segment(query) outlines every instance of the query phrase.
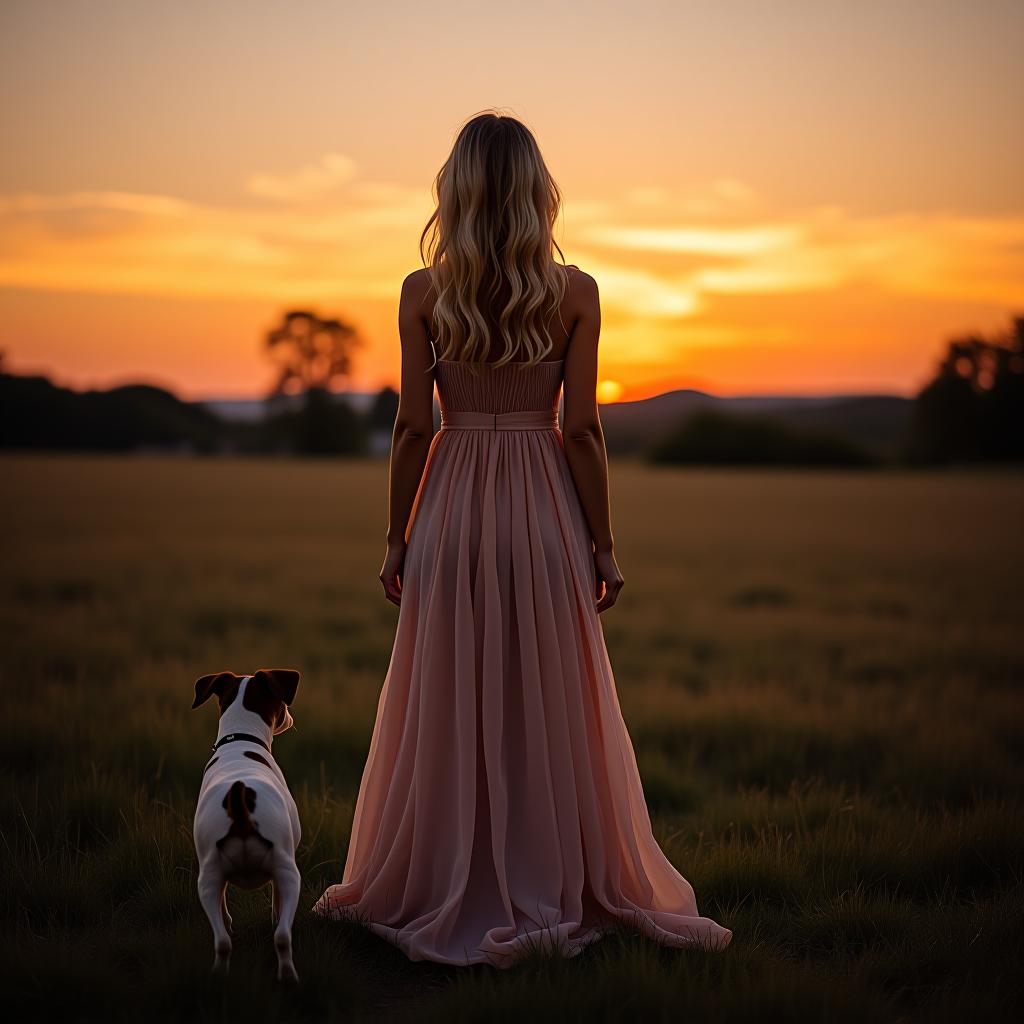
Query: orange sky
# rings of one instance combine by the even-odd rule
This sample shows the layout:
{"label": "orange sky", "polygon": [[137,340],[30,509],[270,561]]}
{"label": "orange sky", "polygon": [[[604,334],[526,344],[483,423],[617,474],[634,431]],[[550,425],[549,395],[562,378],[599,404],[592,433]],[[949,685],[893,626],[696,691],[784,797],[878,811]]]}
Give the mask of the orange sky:
{"label": "orange sky", "polygon": [[365,337],[352,386],[371,389],[398,381],[397,299],[402,277],[419,265],[418,238],[431,207],[430,184],[464,118],[486,106],[502,106],[530,124],[567,199],[557,237],[567,258],[595,276],[602,295],[601,377],[629,399],[684,385],[721,393],[880,391],[911,394],[924,382],[950,334],[1002,330],[1024,307],[1024,144],[1018,121],[1024,95],[1024,5],[1012,2],[774,3],[534,3],[472,10],[460,3],[364,5],[227,2],[202,6],[95,2],[54,7],[6,0],[0,11],[3,158],[0,168],[0,347],[14,372],[42,372],[77,388],[146,379],[191,398],[260,395],[273,376],[259,344],[286,308],[305,307],[355,322]]}

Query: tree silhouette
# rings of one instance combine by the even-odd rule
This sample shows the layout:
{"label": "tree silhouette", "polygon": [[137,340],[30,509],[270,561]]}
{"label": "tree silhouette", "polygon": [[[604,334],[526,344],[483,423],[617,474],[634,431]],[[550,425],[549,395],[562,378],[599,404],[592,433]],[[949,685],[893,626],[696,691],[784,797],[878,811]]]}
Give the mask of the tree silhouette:
{"label": "tree silhouette", "polygon": [[317,389],[330,390],[332,386],[347,380],[351,373],[353,349],[364,343],[355,327],[337,319],[323,319],[313,312],[294,310],[285,313],[281,326],[268,332],[266,339],[266,348],[278,368],[278,376],[271,389],[271,395],[290,394]]}
{"label": "tree silhouette", "polygon": [[[293,450],[309,454],[351,454],[364,451],[367,442],[362,420],[346,402],[336,400],[330,393],[332,388],[348,380],[351,374],[353,349],[363,345],[363,340],[355,327],[338,319],[325,319],[308,310],[292,310],[284,314],[281,326],[268,332],[265,339],[266,350],[277,367],[277,376],[266,399],[272,411],[269,420],[273,430],[286,436]],[[296,412],[284,407],[279,412],[272,412],[284,395],[303,394],[302,409]]]}
{"label": "tree silhouette", "polygon": [[933,380],[916,396],[908,454],[913,461],[937,463],[961,461],[1007,461],[1024,459],[1024,317],[1014,317],[1011,331],[990,340],[976,334],[951,340]]}

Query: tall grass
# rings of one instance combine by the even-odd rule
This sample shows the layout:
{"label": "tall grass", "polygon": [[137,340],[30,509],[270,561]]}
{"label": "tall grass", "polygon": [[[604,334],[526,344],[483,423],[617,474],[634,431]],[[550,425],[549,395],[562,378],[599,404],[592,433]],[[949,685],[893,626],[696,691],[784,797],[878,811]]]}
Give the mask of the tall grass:
{"label": "tall grass", "polygon": [[[3,713],[0,728],[5,773],[0,798],[5,1011],[14,1019],[197,1020],[651,1020],[1002,1020],[1020,1011],[1024,874],[1022,578],[1024,479],[996,474],[699,472],[616,463],[611,470],[616,538],[627,587],[603,623],[659,842],[697,891],[701,912],[733,928],[736,938],[725,953],[667,950],[624,928],[568,961],[539,954],[512,971],[417,963],[360,927],[312,920],[307,910],[326,884],[340,879],[353,807],[397,616],[376,579],[383,553],[385,478],[381,464],[329,461],[148,459],[4,456]],[[230,894],[237,938],[228,982],[209,976],[213,942],[196,896],[191,817],[216,713],[189,709],[195,677],[224,667],[243,673],[261,666],[297,667],[304,675],[294,711],[297,727],[274,744],[303,816],[304,896],[295,932],[298,990],[276,986],[268,892]]]}

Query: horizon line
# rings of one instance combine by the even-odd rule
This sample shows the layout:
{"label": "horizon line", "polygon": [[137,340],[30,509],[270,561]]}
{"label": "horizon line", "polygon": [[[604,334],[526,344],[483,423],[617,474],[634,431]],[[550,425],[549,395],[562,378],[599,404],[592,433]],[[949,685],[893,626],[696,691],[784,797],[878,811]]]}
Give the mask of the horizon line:
{"label": "horizon line", "polygon": [[[679,385],[642,397],[599,402],[599,407],[603,407],[644,402],[675,392],[688,391],[722,399],[745,398],[822,399],[852,397],[891,397],[913,400],[920,391],[921,387],[908,391],[880,389],[775,391],[720,391],[694,385]],[[180,401],[190,404],[205,403],[266,401],[270,394],[215,394],[184,398],[178,388],[154,378],[131,378],[101,385],[62,382],[52,371],[9,368],[0,371],[12,376],[42,377],[54,386],[77,392],[94,391],[110,391],[118,388],[142,385],[157,388],[173,395]],[[386,386],[400,394],[399,389],[388,384],[373,389],[347,388],[330,392],[335,395],[350,394],[364,396],[378,395]]]}

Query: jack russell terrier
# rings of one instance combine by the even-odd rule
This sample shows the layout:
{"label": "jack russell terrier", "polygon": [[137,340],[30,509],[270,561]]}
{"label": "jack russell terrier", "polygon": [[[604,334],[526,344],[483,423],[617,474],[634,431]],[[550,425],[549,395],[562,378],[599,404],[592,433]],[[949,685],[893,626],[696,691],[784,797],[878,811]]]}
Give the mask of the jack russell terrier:
{"label": "jack russell terrier", "polygon": [[205,768],[194,820],[194,838],[199,862],[198,895],[214,932],[215,956],[214,971],[227,970],[232,946],[225,888],[229,882],[244,890],[273,884],[272,906],[279,980],[298,981],[292,958],[292,927],[300,894],[300,874],[294,857],[301,833],[297,809],[284,776],[270,752],[273,737],[294,725],[290,710],[301,675],[290,669],[263,669],[241,678],[230,670],[203,676],[195,684],[194,710],[216,695],[220,706],[219,729],[211,758]]}

